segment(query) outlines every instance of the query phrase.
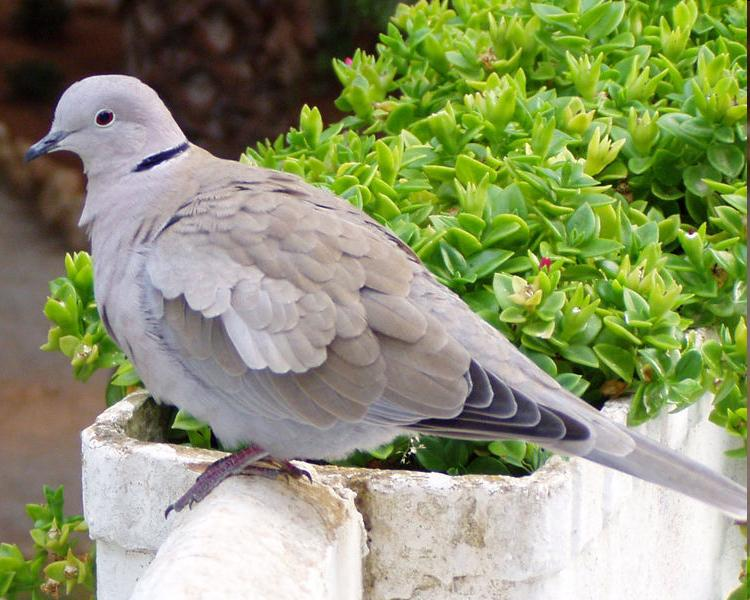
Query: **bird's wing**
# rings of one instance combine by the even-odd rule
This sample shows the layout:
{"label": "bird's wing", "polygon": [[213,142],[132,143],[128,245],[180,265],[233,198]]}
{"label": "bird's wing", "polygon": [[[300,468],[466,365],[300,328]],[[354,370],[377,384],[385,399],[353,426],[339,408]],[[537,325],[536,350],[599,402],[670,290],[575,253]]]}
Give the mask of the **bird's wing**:
{"label": "bird's wing", "polygon": [[424,418],[452,417],[459,413],[471,389],[470,355],[435,318],[415,304],[409,296],[413,274],[424,269],[400,242],[343,200],[280,173],[243,168],[247,181],[233,176],[188,199],[156,235],[146,263],[149,281],[160,297],[164,333],[196,366],[206,380],[231,389],[244,386],[266,391],[264,406],[251,408],[275,417],[289,417],[321,427],[342,421],[412,422]]}

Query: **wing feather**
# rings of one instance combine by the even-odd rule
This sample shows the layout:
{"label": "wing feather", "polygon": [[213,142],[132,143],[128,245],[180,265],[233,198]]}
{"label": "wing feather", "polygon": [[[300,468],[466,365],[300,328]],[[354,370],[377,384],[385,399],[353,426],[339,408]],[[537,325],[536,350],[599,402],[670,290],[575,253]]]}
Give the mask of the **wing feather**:
{"label": "wing feather", "polygon": [[[379,226],[341,200],[272,175],[268,181],[214,187],[187,203],[156,239],[146,272],[165,302],[164,337],[179,347],[208,385],[219,383],[231,396],[228,401],[260,414],[292,418],[323,428],[336,422],[379,421],[391,416],[403,424],[434,417],[451,418],[459,413],[473,384],[468,372],[472,359],[462,346],[449,336],[442,325],[409,297],[415,263],[394,238],[383,235]],[[489,389],[484,379],[475,385],[484,403]]]}

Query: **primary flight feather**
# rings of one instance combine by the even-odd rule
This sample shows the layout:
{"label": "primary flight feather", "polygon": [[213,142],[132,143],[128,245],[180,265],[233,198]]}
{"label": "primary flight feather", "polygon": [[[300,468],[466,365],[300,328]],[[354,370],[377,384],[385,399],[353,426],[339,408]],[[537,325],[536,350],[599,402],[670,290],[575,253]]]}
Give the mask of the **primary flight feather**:
{"label": "primary flight feather", "polygon": [[[374,220],[344,200],[288,174],[222,160],[189,143],[156,92],[133,77],[112,75],[87,78],[72,85],[59,101],[50,133],[27,152],[28,159],[50,151],[68,150],[80,155],[89,181],[81,223],[90,233],[95,264],[95,294],[104,326],[134,364],[144,383],[157,399],[174,404],[207,423],[226,446],[252,442],[246,463],[261,457],[326,459],[341,458],[355,449],[371,449],[407,431],[472,440],[515,438],[533,441],[560,453],[580,456],[682,492],[738,518],[746,518],[746,491],[742,486],[611,421],[560,386],[430,274],[405,244]],[[206,490],[185,499],[178,507],[202,497]]]}

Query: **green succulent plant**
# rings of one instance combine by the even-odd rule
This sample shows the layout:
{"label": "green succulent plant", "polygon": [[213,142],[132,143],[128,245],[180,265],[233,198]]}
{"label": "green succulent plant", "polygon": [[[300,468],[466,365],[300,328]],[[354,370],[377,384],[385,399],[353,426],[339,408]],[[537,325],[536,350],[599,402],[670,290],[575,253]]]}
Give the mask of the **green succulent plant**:
{"label": "green succulent plant", "polygon": [[29,598],[39,600],[71,595],[75,590],[79,598],[94,598],[94,553],[81,551],[77,547],[80,543],[88,544],[87,534],[88,528],[82,516],[66,516],[63,511],[64,505],[63,486],[54,489],[44,486],[45,504],[26,504],[26,512],[34,523],[30,533],[34,545],[33,558],[27,558],[16,544],[0,543],[0,598],[11,600],[18,598]]}

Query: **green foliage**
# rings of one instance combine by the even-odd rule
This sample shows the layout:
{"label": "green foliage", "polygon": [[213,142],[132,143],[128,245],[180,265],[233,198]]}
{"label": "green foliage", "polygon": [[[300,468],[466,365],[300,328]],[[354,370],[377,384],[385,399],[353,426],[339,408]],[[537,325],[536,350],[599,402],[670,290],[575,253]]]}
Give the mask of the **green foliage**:
{"label": "green foliage", "polygon": [[50,282],[50,294],[44,308],[44,314],[53,324],[48,333],[48,340],[40,349],[47,351],[59,351],[69,358],[74,377],[85,382],[97,369],[116,368],[108,386],[106,394],[108,406],[121,399],[130,388],[140,386],[140,379],[123,353],[108,335],[98,313],[94,297],[93,268],[90,256],[85,252],[78,252],[72,255],[66,253],[65,262],[66,275]]}
{"label": "green foliage", "polygon": [[704,374],[708,384],[712,386],[715,394],[714,405],[710,418],[716,424],[723,427],[732,435],[740,439],[743,446],[731,451],[730,455],[742,458],[747,457],[747,379],[745,375],[747,360],[747,330],[745,320],[741,319],[733,333],[726,326],[722,325],[719,332],[719,339],[706,342],[701,349],[705,364],[707,368]]}
{"label": "green foliage", "polygon": [[490,444],[457,440],[449,440],[432,436],[421,435],[412,437],[402,436],[387,444],[369,452],[357,451],[346,459],[335,463],[340,465],[387,469],[419,469],[456,475],[475,474],[526,475],[538,469],[547,459],[549,454],[537,445],[521,441],[497,441]]}
{"label": "green foliage", "polygon": [[181,410],[177,410],[171,425],[171,437],[177,437],[179,441],[179,434],[184,432],[184,436],[187,437],[187,443],[194,447],[201,448],[212,448],[212,432],[209,426],[193,417],[189,414]]}
{"label": "green foliage", "polygon": [[750,572],[750,554],[748,553],[747,532],[747,523],[739,525],[740,531],[745,540],[745,556],[739,577],[740,585],[730,593],[727,600],[747,600],[750,596],[750,582],[748,579],[748,572]]}
{"label": "green foliage", "polygon": [[68,597],[75,591],[78,598],[94,598],[94,555],[76,550],[76,545],[82,540],[87,543],[87,527],[82,516],[65,516],[63,510],[63,486],[54,489],[44,486],[45,504],[28,504],[25,510],[34,523],[30,535],[34,543],[34,556],[27,560],[17,545],[0,542],[0,598],[11,600],[21,597],[34,600]]}

